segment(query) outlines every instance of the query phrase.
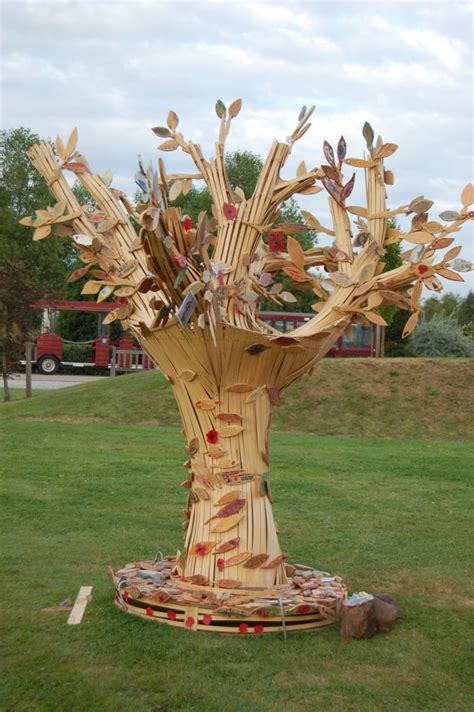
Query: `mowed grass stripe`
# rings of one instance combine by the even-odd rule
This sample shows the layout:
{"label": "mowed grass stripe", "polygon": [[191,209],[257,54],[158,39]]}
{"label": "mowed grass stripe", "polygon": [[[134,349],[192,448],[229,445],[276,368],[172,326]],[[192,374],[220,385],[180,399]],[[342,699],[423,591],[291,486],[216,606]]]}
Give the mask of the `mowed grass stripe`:
{"label": "mowed grass stripe", "polygon": [[[283,393],[283,405],[275,410],[272,427],[276,430],[362,437],[465,441],[472,437],[471,395],[474,382],[474,362],[463,359],[324,359],[315,369],[311,377],[303,378]],[[171,388],[159,371],[124,376],[56,391],[36,391],[32,400],[20,400],[0,405],[0,415],[16,418],[44,418],[85,422],[137,423],[181,426]]]}

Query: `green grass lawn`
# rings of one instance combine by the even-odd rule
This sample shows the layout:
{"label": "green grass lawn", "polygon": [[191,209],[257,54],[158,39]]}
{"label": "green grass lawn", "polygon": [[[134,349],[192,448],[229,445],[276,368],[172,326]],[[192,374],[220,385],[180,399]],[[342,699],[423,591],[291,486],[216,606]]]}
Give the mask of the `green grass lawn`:
{"label": "green grass lawn", "polygon": [[[152,555],[158,550],[173,553],[181,543],[180,510],[183,505],[182,437],[177,428],[142,425],[49,421],[11,417],[19,404],[6,404],[0,417],[2,504],[2,710],[96,712],[105,710],[234,712],[296,710],[339,710],[405,712],[416,710],[469,710],[472,673],[469,644],[474,598],[469,543],[472,537],[471,470],[473,448],[462,442],[370,439],[321,436],[297,433],[273,434],[271,441],[273,489],[282,545],[292,560],[310,563],[343,576],[351,591],[391,592],[400,602],[406,617],[390,634],[344,644],[336,626],[316,633],[246,637],[196,634],[123,615],[112,603],[112,587],[105,567]],[[93,599],[80,626],[66,626],[67,614],[49,614],[40,610],[76,595],[80,585],[94,585]],[[99,407],[109,407],[105,397]]]}

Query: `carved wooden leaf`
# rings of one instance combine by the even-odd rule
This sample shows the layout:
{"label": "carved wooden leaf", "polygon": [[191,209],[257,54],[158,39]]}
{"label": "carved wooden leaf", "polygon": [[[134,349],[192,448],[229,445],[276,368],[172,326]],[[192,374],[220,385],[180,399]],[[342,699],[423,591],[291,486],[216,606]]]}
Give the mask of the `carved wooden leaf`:
{"label": "carved wooden leaf", "polygon": [[164,151],[168,152],[176,150],[178,148],[178,144],[174,139],[170,139],[163,142],[158,146],[158,149]]}
{"label": "carved wooden leaf", "polygon": [[251,391],[246,399],[246,403],[250,403],[255,401],[263,395],[265,388],[266,387],[259,387]]}
{"label": "carved wooden leaf", "polygon": [[226,518],[239,512],[245,505],[247,500],[243,498],[234,499],[219,510],[212,518]]}
{"label": "carved wooden leaf", "polygon": [[228,112],[230,116],[230,117],[234,118],[237,116],[241,109],[242,105],[242,100],[239,98],[232,102],[229,107]]}
{"label": "carved wooden leaf", "polygon": [[472,183],[468,183],[464,188],[461,194],[461,201],[464,208],[474,203],[474,186]]}
{"label": "carved wooden leaf", "polygon": [[403,239],[411,243],[416,244],[426,244],[430,243],[433,239],[433,235],[430,233],[423,230],[418,230],[418,231],[407,233],[403,235]]}
{"label": "carved wooden leaf", "polygon": [[445,278],[453,281],[457,281],[464,282],[464,278],[459,274],[458,273],[446,268],[440,268],[436,270],[439,275]]}
{"label": "carved wooden leaf", "polygon": [[371,149],[373,145],[374,133],[374,132],[370,124],[366,121],[364,124],[362,132],[366,142],[368,148]]}
{"label": "carved wooden leaf", "polygon": [[177,199],[181,193],[183,188],[183,182],[180,178],[174,182],[169,191],[169,201],[173,201]]}
{"label": "carved wooden leaf", "polygon": [[243,431],[243,426],[235,424],[231,425],[222,427],[219,431],[220,436],[224,438],[228,438],[233,437],[239,434]]}
{"label": "carved wooden leaf", "polygon": [[71,133],[69,137],[67,142],[65,151],[67,156],[69,156],[75,151],[77,144],[78,137],[78,133],[77,128],[74,128]]}
{"label": "carved wooden leaf", "polygon": [[387,322],[385,321],[381,315],[376,312],[370,311],[366,311],[368,312],[364,312],[364,317],[369,321],[372,323],[382,326],[386,326]]}
{"label": "carved wooden leaf", "polygon": [[165,138],[171,137],[171,133],[169,129],[170,128],[158,126],[157,127],[153,127],[152,130],[155,134],[156,135],[160,137]]}
{"label": "carved wooden leaf", "polygon": [[210,498],[209,492],[205,489],[200,487],[195,487],[193,491],[196,493],[200,500],[209,500]]}
{"label": "carved wooden leaf", "polygon": [[244,563],[244,568],[254,569],[258,568],[268,560],[270,554],[262,553],[253,556]]}
{"label": "carved wooden leaf", "polygon": [[243,514],[238,513],[221,520],[211,529],[211,533],[223,533],[228,531],[234,527],[240,522],[243,517]]}
{"label": "carved wooden leaf", "polygon": [[208,577],[207,577],[202,574],[195,574],[186,578],[186,581],[195,585],[198,585],[203,586],[207,585],[209,580]]}
{"label": "carved wooden leaf", "polygon": [[197,373],[191,370],[182,370],[182,371],[178,373],[178,377],[185,381],[189,382],[193,380],[196,377]]}
{"label": "carved wooden leaf", "polygon": [[285,558],[284,554],[280,554],[266,564],[261,567],[263,569],[270,569],[275,568],[283,562]]}
{"label": "carved wooden leaf", "polygon": [[451,222],[456,220],[460,218],[460,216],[459,212],[455,211],[448,210],[443,212],[438,216],[444,221],[447,222]]}
{"label": "carved wooden leaf", "polygon": [[374,154],[374,158],[380,159],[381,158],[385,158],[390,156],[394,154],[398,149],[398,145],[390,143],[386,143],[376,150]]}
{"label": "carved wooden leaf", "polygon": [[224,568],[239,565],[251,558],[253,552],[242,552],[237,554],[226,560],[224,564]]}
{"label": "carved wooden leaf", "polygon": [[80,268],[76,270],[69,276],[67,281],[70,283],[78,280],[84,276],[89,270],[92,265],[90,264],[89,264],[84,267]]}
{"label": "carved wooden leaf", "polygon": [[341,136],[338,143],[337,148],[337,153],[339,161],[342,162],[344,159],[346,155],[347,151],[347,145],[345,140],[343,136]]}
{"label": "carved wooden leaf", "polygon": [[236,537],[220,544],[214,552],[213,555],[224,553],[233,549],[237,547],[240,541],[240,537]]}
{"label": "carved wooden leaf", "polygon": [[195,544],[192,548],[192,554],[196,556],[203,556],[209,554],[215,546],[217,542],[211,541],[206,541],[204,542],[199,542]]}
{"label": "carved wooden leaf", "polygon": [[323,149],[327,162],[333,166],[335,165],[334,153],[332,148],[330,144],[325,140],[323,142]]}
{"label": "carved wooden leaf", "polygon": [[217,463],[218,467],[224,470],[233,468],[237,464],[237,460],[233,458],[225,458],[221,460]]}
{"label": "carved wooden leaf", "polygon": [[367,208],[360,206],[347,206],[346,210],[350,213],[358,216],[366,218],[368,216],[368,212]]}
{"label": "carved wooden leaf", "polygon": [[94,281],[88,281],[83,287],[81,291],[81,294],[87,295],[91,295],[96,294],[98,293],[101,287],[101,283]]}
{"label": "carved wooden leaf", "polygon": [[217,445],[218,446],[209,447],[208,450],[208,456],[213,459],[218,459],[222,457],[225,453],[225,450],[221,447]]}
{"label": "carved wooden leaf", "polygon": [[237,413],[220,413],[216,415],[216,418],[221,420],[225,422],[234,423],[242,423],[243,419],[241,415]]}
{"label": "carved wooden leaf", "polygon": [[195,407],[200,410],[213,410],[216,406],[216,401],[211,399],[202,399],[195,402]]}
{"label": "carved wooden leaf", "polygon": [[170,129],[174,130],[178,127],[179,119],[176,113],[172,110],[170,110],[167,117],[167,124]]}
{"label": "carved wooden leaf", "polygon": [[56,151],[61,161],[65,161],[67,156],[65,148],[63,143],[62,140],[59,135],[57,135],[55,143]]}
{"label": "carved wooden leaf", "polygon": [[287,248],[289,256],[291,260],[296,267],[302,271],[304,271],[304,252],[300,244],[296,239],[289,235],[288,234],[287,241]]}
{"label": "carved wooden leaf", "polygon": [[237,580],[227,579],[221,579],[218,583],[218,587],[228,589],[237,588],[241,586],[242,582]]}
{"label": "carved wooden leaf", "polygon": [[232,490],[221,497],[218,501],[214,506],[221,506],[226,505],[240,497],[240,492],[236,490]]}
{"label": "carved wooden leaf", "polygon": [[411,315],[407,321],[404,329],[402,334],[402,338],[405,338],[412,333],[416,326],[418,322],[419,316],[419,312],[417,311]]}
{"label": "carved wooden leaf", "polygon": [[305,271],[301,271],[301,270],[291,266],[283,267],[283,272],[288,276],[295,282],[303,283],[304,282],[308,282],[310,279],[310,275]]}
{"label": "carved wooden leaf", "polygon": [[337,286],[346,287],[353,285],[354,281],[348,275],[343,272],[339,271],[335,271],[329,275],[329,279],[334,282]]}
{"label": "carved wooden leaf", "polygon": [[184,447],[186,454],[190,457],[191,457],[199,451],[199,441],[196,437],[192,439],[191,440],[185,448]]}

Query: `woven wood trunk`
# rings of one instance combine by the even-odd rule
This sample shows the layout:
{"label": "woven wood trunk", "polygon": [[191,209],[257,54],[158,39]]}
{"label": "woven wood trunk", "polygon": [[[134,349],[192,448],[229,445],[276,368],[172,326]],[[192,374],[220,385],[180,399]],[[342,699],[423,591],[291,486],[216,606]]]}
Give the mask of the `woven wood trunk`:
{"label": "woven wood trunk", "polygon": [[[232,551],[232,556],[247,552],[253,555],[268,554],[267,565],[281,554],[272,508],[269,474],[268,438],[273,406],[278,402],[280,391],[303,372],[315,357],[315,341],[294,351],[270,342],[262,335],[227,326],[217,328],[215,345],[201,329],[182,329],[175,324],[152,335],[142,344],[158,364],[171,383],[181,416],[187,443],[194,446],[185,463],[189,476],[185,490],[189,498],[185,510],[185,544],[186,558],[182,557],[182,571],[186,577],[201,573],[212,583],[224,579],[238,579],[246,586],[267,587],[287,581],[283,562],[271,568],[247,568],[242,565],[218,568],[219,554],[201,556],[192,552],[200,542],[215,542],[215,549],[224,542],[239,536],[239,544]],[[225,520],[209,519],[219,511],[219,501],[231,491],[239,493],[239,498],[244,500],[240,521],[226,532],[216,533],[212,530]],[[241,432],[224,438],[229,422],[219,415],[234,417],[234,425],[241,426]],[[207,433],[218,432],[218,443],[209,443]],[[206,473],[210,473],[212,488],[203,485]],[[324,344],[319,343],[321,356]]]}

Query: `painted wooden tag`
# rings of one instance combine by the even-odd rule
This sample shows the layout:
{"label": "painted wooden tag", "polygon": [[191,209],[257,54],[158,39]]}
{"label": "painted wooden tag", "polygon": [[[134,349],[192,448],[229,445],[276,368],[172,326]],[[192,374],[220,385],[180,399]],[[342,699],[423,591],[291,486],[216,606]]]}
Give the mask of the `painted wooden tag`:
{"label": "painted wooden tag", "polygon": [[225,484],[229,484],[246,483],[251,482],[255,480],[255,475],[250,474],[242,470],[232,470],[228,471],[224,471],[221,473],[222,479]]}

